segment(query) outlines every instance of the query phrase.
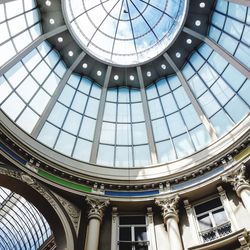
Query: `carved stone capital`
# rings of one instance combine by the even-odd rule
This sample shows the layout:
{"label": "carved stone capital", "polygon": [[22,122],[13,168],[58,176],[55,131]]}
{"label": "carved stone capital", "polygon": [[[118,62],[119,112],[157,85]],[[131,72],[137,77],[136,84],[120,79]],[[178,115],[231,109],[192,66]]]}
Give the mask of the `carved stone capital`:
{"label": "carved stone capital", "polygon": [[95,218],[101,221],[102,220],[105,208],[109,205],[109,201],[108,200],[91,198],[92,197],[87,197],[86,200],[89,206],[88,218],[89,220]]}
{"label": "carved stone capital", "polygon": [[171,217],[176,219],[178,223],[179,220],[177,206],[180,199],[181,198],[177,195],[175,195],[175,196],[164,199],[156,199],[154,203],[160,207],[161,207],[163,217],[164,221],[164,223]]}
{"label": "carved stone capital", "polygon": [[245,174],[246,170],[246,166],[242,164],[240,168],[231,174],[227,176],[223,176],[222,179],[223,182],[230,183],[233,187],[233,188],[236,192],[238,196],[240,196],[240,192],[244,189],[249,189],[250,191],[250,186],[249,181],[246,177]]}

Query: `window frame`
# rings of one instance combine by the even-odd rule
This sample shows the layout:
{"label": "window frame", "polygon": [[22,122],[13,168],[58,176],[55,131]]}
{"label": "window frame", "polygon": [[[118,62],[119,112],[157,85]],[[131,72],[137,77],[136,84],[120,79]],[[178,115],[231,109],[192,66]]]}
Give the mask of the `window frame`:
{"label": "window frame", "polygon": [[[192,211],[195,222],[197,232],[200,243],[204,243],[211,242],[215,240],[223,237],[233,232],[234,230],[232,223],[232,221],[225,205],[220,195],[219,194],[215,194],[215,195],[209,197],[198,201],[198,202],[193,203],[192,207]],[[209,209],[207,211],[203,212],[198,215],[197,214],[195,210],[195,206],[196,208],[197,206],[211,201],[215,199],[219,199],[222,205],[215,208]],[[212,224],[211,228],[205,230],[201,230],[199,222],[199,217],[206,215],[207,213]],[[227,220],[226,222],[217,225],[214,217],[213,212],[218,211],[221,209],[223,209],[224,212]],[[202,234],[208,232],[215,232],[215,238],[210,240],[205,240]],[[221,236],[218,230],[224,226],[228,226],[229,228],[229,232]]]}

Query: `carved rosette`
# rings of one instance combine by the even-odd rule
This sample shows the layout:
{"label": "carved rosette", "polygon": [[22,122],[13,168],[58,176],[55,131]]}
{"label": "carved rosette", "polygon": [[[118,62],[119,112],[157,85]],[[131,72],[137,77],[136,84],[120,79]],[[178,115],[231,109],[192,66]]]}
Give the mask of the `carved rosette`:
{"label": "carved rosette", "polygon": [[105,208],[109,205],[109,201],[107,200],[102,199],[98,199],[87,197],[86,200],[89,206],[88,218],[89,220],[94,218],[100,220],[101,222],[104,214],[104,212]]}
{"label": "carved rosette", "polygon": [[167,198],[165,199],[156,199],[154,203],[160,207],[162,211],[162,214],[164,221],[165,224],[167,221],[170,217],[176,219],[177,222],[179,222],[178,210],[177,209],[178,203],[180,199],[180,198],[177,194],[176,196]]}
{"label": "carved rosette", "polygon": [[240,194],[243,189],[247,189],[250,190],[250,186],[249,181],[246,177],[245,172],[246,174],[246,166],[242,164],[240,168],[230,175],[222,177],[222,181],[229,183],[233,186],[233,188],[236,192],[239,197],[240,197]]}

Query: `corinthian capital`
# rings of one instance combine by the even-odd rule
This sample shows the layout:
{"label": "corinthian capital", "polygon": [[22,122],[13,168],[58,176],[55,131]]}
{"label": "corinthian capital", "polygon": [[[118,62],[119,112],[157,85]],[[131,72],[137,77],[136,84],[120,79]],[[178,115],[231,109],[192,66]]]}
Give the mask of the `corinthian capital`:
{"label": "corinthian capital", "polygon": [[99,219],[101,222],[105,208],[109,205],[109,201],[108,200],[92,198],[87,196],[86,201],[88,203],[89,207],[88,219],[95,218]]}
{"label": "corinthian capital", "polygon": [[165,223],[167,219],[172,216],[173,217],[175,217],[178,221],[178,212],[177,207],[180,197],[177,195],[175,195],[175,196],[163,199],[156,199],[154,203],[160,207],[161,207],[163,217],[164,221]]}
{"label": "corinthian capital", "polygon": [[233,186],[234,190],[237,192],[238,196],[240,192],[243,188],[250,188],[249,181],[246,177],[245,175],[246,171],[246,166],[242,164],[240,168],[231,174],[227,176],[223,176],[222,179],[222,181],[229,183]]}

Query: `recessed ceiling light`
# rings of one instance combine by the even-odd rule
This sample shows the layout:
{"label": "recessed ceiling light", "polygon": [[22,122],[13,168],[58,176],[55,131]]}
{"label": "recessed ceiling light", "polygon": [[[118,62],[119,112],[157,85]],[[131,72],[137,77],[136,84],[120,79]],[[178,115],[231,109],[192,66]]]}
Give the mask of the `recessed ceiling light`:
{"label": "recessed ceiling light", "polygon": [[51,1],[48,0],[44,3],[48,6],[51,6]]}
{"label": "recessed ceiling light", "polygon": [[62,37],[58,37],[58,39],[57,39],[59,43],[62,43],[63,42],[63,38]]}
{"label": "recessed ceiling light", "polygon": [[201,25],[201,21],[200,20],[196,20],[195,23],[196,26],[200,26]]}
{"label": "recessed ceiling light", "polygon": [[88,64],[87,63],[83,63],[82,66],[85,70],[88,66]]}
{"label": "recessed ceiling light", "polygon": [[71,58],[74,54],[73,51],[69,51],[68,54]]}
{"label": "recessed ceiling light", "polygon": [[152,77],[150,76],[152,75],[150,71],[148,71],[147,74],[148,77]]}
{"label": "recessed ceiling light", "polygon": [[181,53],[180,52],[176,52],[176,57],[179,58],[181,57]]}
{"label": "recessed ceiling light", "polygon": [[192,43],[192,39],[188,38],[186,41],[187,44],[191,44]]}
{"label": "recessed ceiling light", "polygon": [[52,18],[49,20],[50,24],[54,24],[55,22],[56,21]]}
{"label": "recessed ceiling light", "polygon": [[132,81],[136,78],[132,75],[129,76],[131,77],[129,77],[131,81]]}
{"label": "recessed ceiling light", "polygon": [[117,76],[116,74],[114,77],[114,81],[115,79],[117,81],[119,78],[118,74]]}
{"label": "recessed ceiling light", "polygon": [[101,76],[102,74],[102,73],[99,69],[97,72],[97,76]]}
{"label": "recessed ceiling light", "polygon": [[204,8],[205,7],[205,3],[203,2],[202,2],[199,4],[200,8]]}
{"label": "recessed ceiling light", "polygon": [[162,64],[161,67],[164,71],[167,67],[165,64]]}

